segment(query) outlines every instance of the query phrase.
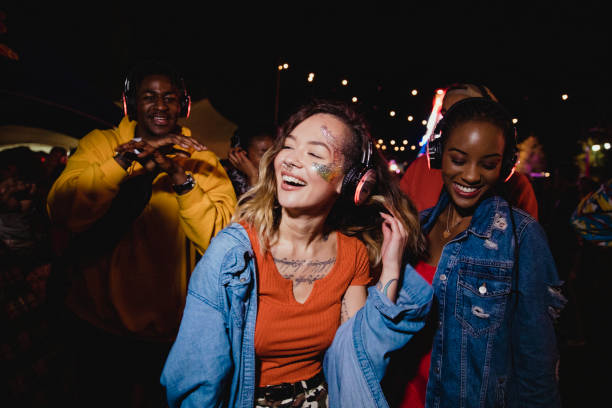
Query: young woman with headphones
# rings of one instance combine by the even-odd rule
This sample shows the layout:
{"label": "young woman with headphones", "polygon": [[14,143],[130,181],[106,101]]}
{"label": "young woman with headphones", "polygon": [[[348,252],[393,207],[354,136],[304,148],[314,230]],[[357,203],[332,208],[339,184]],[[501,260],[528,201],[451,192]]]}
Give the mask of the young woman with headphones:
{"label": "young woman with headphones", "polygon": [[444,186],[435,207],[420,212],[421,224],[428,241],[427,253],[416,265],[416,270],[434,286],[434,300],[430,322],[413,342],[424,346],[415,354],[416,347],[402,355],[400,366],[412,375],[405,390],[401,407],[458,407],[462,406],[503,407],[560,406],[558,383],[558,368],[559,360],[554,323],[566,301],[559,291],[561,286],[543,229],[530,215],[509,205],[504,193],[504,184],[512,173],[517,157],[515,130],[509,114],[498,102],[484,98],[467,98],[455,103],[439,122],[438,137],[430,142],[428,153],[431,167],[441,169]]}
{"label": "young woman with headphones", "polygon": [[387,406],[379,384],[387,365],[387,352],[403,347],[424,324],[432,294],[431,288],[407,262],[422,254],[424,243],[416,211],[390,180],[384,160],[374,151],[366,123],[348,104],[316,101],[301,108],[287,120],[274,144],[261,159],[259,182],[240,199],[232,224],[217,235],[193,272],[180,330],[164,368],[162,378],[170,406],[297,407]]}

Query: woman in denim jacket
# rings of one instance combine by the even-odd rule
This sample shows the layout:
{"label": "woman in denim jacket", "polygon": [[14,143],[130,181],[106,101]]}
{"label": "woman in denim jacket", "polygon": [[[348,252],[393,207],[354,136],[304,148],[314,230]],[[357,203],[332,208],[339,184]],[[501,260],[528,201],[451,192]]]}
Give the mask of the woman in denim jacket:
{"label": "woman in denim jacket", "polygon": [[[299,109],[283,126],[280,136],[261,160],[259,182],[241,198],[233,223],[215,237],[191,276],[186,304],[179,332],[163,370],[161,381],[166,388],[169,405],[191,407],[388,407],[380,386],[388,361],[388,353],[404,346],[414,334],[424,326],[432,296],[432,289],[407,262],[424,251],[424,241],[415,209],[389,180],[385,163],[374,150],[366,124],[346,103],[315,102]],[[376,287],[369,287],[372,275],[377,277]]]}
{"label": "woman in denim jacket", "polygon": [[440,136],[429,143],[428,152],[431,167],[441,168],[444,188],[436,205],[420,214],[423,229],[428,239],[428,254],[415,266],[421,275],[433,283],[434,291],[431,319],[420,335],[428,334],[427,348],[418,355],[403,355],[404,370],[409,371],[408,364],[420,365],[406,390],[402,407],[559,407],[558,368],[559,360],[554,323],[565,303],[560,291],[561,286],[543,229],[530,215],[519,209],[511,208],[503,196],[503,184],[512,173],[516,160],[515,130],[509,114],[498,102],[481,98],[468,98],[455,103],[444,116],[437,130]]}

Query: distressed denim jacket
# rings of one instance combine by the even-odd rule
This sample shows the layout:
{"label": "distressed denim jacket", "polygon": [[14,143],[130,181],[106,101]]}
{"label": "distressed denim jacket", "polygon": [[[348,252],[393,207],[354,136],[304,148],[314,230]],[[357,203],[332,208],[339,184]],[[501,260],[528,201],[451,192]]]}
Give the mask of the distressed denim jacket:
{"label": "distressed denim jacket", "polygon": [[[554,323],[566,301],[560,291],[561,286],[543,229],[533,218],[519,209],[511,209],[502,197],[494,196],[484,200],[477,208],[467,229],[448,242],[443,249],[433,280],[434,300],[432,311],[438,325],[434,338],[427,389],[426,408],[454,407],[560,407],[557,372],[559,360]],[[449,195],[444,190],[436,206],[420,213],[425,234],[430,231],[439,215],[449,202]]]}
{"label": "distressed denim jacket", "polygon": [[[256,261],[247,233],[241,225],[233,223],[218,233],[197,265],[190,279],[186,304],[178,335],[166,361],[161,377],[161,383],[165,387],[170,407],[230,407],[253,408],[256,383],[256,364],[254,343],[257,303]],[[410,266],[406,266],[401,277],[402,285],[397,301],[393,303],[373,287],[369,288],[366,305],[339,328],[331,345],[325,353],[323,364],[328,386],[330,407],[389,407],[379,386],[388,362],[388,353],[404,346],[416,332],[424,326],[430,307],[433,294],[431,286]]]}

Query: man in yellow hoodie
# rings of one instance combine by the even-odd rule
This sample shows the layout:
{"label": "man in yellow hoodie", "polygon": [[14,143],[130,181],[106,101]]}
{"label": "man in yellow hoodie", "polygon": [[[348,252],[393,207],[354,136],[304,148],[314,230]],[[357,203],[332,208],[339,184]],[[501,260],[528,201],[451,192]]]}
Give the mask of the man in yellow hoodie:
{"label": "man in yellow hoodie", "polygon": [[178,118],[189,114],[190,98],[181,76],[170,67],[160,63],[145,63],[132,71],[126,79],[124,90],[125,116],[117,128],[93,131],[84,136],[48,195],[47,211],[54,226],[66,229],[72,236],[72,245],[62,254],[72,270],[63,299],[73,318],[73,350],[77,355],[76,390],[78,404],[114,406],[137,400],[160,398],[157,402],[163,405],[163,393],[159,384],[159,378],[166,355],[177,331],[183,309],[189,275],[195,264],[197,253],[203,253],[216,233],[228,224],[236,206],[236,197],[231,183],[217,156],[191,137],[190,129],[178,126]]}

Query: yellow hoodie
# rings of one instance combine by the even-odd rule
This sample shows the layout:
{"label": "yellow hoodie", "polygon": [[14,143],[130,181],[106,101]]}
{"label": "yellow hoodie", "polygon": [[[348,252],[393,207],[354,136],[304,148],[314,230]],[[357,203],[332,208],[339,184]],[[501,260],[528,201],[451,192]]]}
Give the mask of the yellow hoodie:
{"label": "yellow hoodie", "polygon": [[[189,241],[202,253],[208,246],[212,237],[228,224],[236,206],[236,197],[230,180],[216,155],[211,151],[196,152],[182,163],[186,171],[192,172],[197,185],[194,189],[180,196],[173,191],[170,177],[163,172],[154,179],[151,199],[111,253],[78,273],[67,297],[67,305],[80,317],[101,328],[119,334],[129,334],[153,340],[171,341],[176,333],[181,318],[189,275],[194,266],[195,251]],[[82,138],[75,152],[70,158],[65,169],[51,188],[47,202],[47,210],[53,224],[74,233],[85,231],[108,210],[113,199],[118,193],[120,184],[128,178],[146,172],[136,161],[126,172],[114,159],[115,148],[133,138],[136,122],[124,118],[116,129],[94,130]],[[183,128],[183,135],[191,136],[190,129]]]}

